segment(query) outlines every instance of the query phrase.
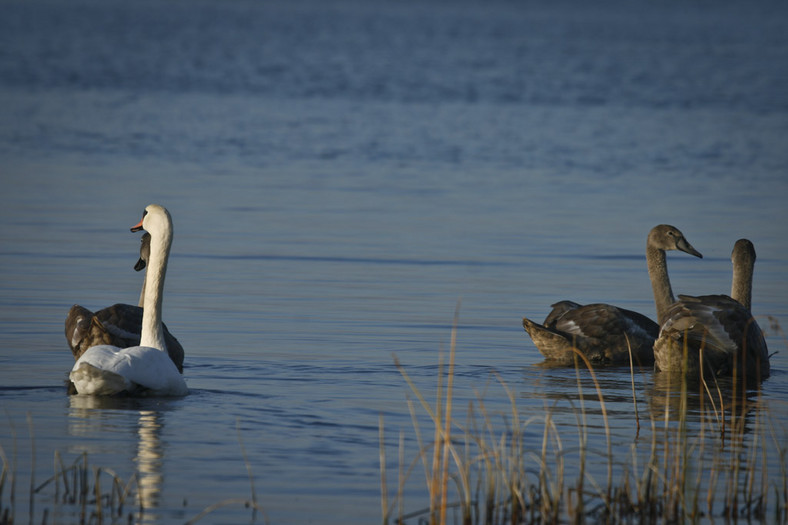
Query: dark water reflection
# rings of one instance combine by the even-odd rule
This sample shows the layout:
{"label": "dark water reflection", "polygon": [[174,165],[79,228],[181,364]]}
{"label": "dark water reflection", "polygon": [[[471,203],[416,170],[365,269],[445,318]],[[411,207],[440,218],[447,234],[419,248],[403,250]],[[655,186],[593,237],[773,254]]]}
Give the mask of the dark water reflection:
{"label": "dark water reflection", "polygon": [[681,377],[666,373],[657,373],[654,377],[654,385],[646,392],[651,412],[657,417],[661,417],[671,421],[684,421],[695,428],[712,421],[721,432],[731,427],[745,433],[753,431],[753,419],[760,416],[771,417],[761,402],[761,389],[743,389],[730,378],[719,378],[704,385],[697,381],[683,382]]}
{"label": "dark water reflection", "polygon": [[[629,370],[620,367],[596,369],[596,378],[583,368],[578,371],[565,367],[549,367],[550,373],[527,374],[518,401],[520,412],[533,418],[547,413],[558,435],[548,448],[551,471],[560,467],[564,481],[572,486],[580,473],[579,464],[585,464],[591,478],[603,488],[608,471],[619,488],[629,484],[643,492],[643,483],[654,475],[658,475],[651,490],[655,495],[667,487],[682,486],[689,499],[685,503],[689,505],[693,494],[703,494],[702,499],[710,504],[703,512],[721,512],[739,487],[765,476],[782,462],[785,421],[778,415],[785,407],[784,399],[771,399],[766,386],[761,390],[737,390],[731,380],[720,379],[709,393],[696,383],[684,382],[676,375],[637,370],[634,374],[634,392]],[[534,448],[542,446],[542,425],[536,424],[527,442]],[[716,492],[723,485],[734,492]],[[588,454],[582,454],[586,438]]]}
{"label": "dark water reflection", "polygon": [[97,436],[117,432],[119,425],[128,425],[126,441],[133,445],[134,440],[132,423],[136,417],[136,449],[132,446],[130,450],[137,450],[135,455],[130,457],[135,469],[132,480],[119,478],[120,483],[130,484],[129,489],[133,486],[137,501],[128,503],[130,510],[135,507],[142,510],[136,520],[147,523],[158,523],[162,517],[156,512],[160,502],[164,478],[163,467],[166,448],[161,439],[162,430],[166,420],[167,407],[162,405],[161,400],[150,400],[135,398],[112,398],[74,395],[68,397],[70,409],[68,413],[69,423],[69,436],[72,441],[83,443],[80,448],[90,456],[100,456],[105,450],[102,445],[91,446],[90,442]]}

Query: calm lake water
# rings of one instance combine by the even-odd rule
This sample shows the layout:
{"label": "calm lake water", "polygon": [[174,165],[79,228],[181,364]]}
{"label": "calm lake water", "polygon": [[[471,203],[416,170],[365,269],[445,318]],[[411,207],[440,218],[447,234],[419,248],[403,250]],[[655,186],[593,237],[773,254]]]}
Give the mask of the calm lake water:
{"label": "calm lake water", "polygon": [[[402,432],[407,464],[417,458],[417,443],[406,400],[414,397],[394,364],[395,356],[431,400],[437,380],[439,352],[449,347],[453,314],[459,302],[454,416],[464,421],[468,403],[481,397],[493,420],[512,410],[498,377],[514,392],[523,419],[555,406],[557,425],[576,443],[576,371],[547,368],[520,324],[524,314],[541,320],[556,300],[612,303],[655,316],[644,256],[646,232],[658,223],[678,226],[705,258],[669,254],[673,291],[697,295],[730,291],[730,250],[738,237],[750,237],[758,252],[752,307],[776,356],[754,412],[767,415],[782,440],[788,423],[788,344],[783,333],[770,328],[769,315],[788,329],[788,8],[784,2],[528,2],[106,1],[1,1],[0,6],[0,400],[0,447],[16,473],[16,502],[5,488],[0,497],[21,523],[59,514],[60,523],[77,519],[40,494],[29,517],[29,486],[52,477],[55,452],[69,464],[86,450],[91,465],[111,469],[127,481],[138,471],[150,509],[143,518],[152,524],[186,521],[214,502],[250,496],[249,465],[258,501],[272,523],[373,523],[381,521],[379,419],[384,419],[390,499],[396,490],[397,446]],[[167,206],[174,218],[175,238],[165,287],[164,320],[186,349],[185,377],[192,394],[182,399],[100,400],[65,395],[64,381],[73,363],[63,333],[64,316],[74,302],[95,310],[117,302],[136,303],[143,276],[133,271],[140,237],[127,231],[152,201]],[[620,369],[599,370],[617,450],[649,445],[648,428],[635,436],[629,373]],[[649,369],[634,374],[641,418],[659,417],[659,383]],[[405,511],[423,509],[427,493],[418,464],[405,488]],[[606,447],[597,401],[588,398],[590,447]],[[205,523],[250,522],[252,512],[235,504],[210,515]],[[606,461],[596,458],[591,474],[603,478]],[[538,453],[542,435],[537,429],[526,436]],[[584,390],[592,388],[588,372],[580,372]]]}

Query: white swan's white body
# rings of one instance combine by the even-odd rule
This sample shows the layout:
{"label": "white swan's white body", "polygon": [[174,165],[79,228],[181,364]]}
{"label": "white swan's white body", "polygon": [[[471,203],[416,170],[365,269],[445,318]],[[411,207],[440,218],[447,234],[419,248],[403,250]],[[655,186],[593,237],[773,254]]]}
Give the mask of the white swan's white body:
{"label": "white swan's white body", "polygon": [[131,230],[136,231],[143,228],[151,234],[151,249],[145,286],[142,328],[140,345],[126,348],[109,345],[90,346],[76,362],[69,376],[79,394],[101,395],[132,394],[140,393],[159,396],[182,396],[188,394],[188,389],[182,375],[167,354],[161,320],[164,279],[166,274],[167,261],[172,240],[172,224],[170,216],[166,209],[157,205],[149,205],[145,210],[142,221]]}
{"label": "white swan's white body", "polygon": [[77,362],[71,372],[70,378],[74,383],[79,394],[100,395],[114,395],[124,393],[143,393],[159,396],[182,396],[188,394],[188,389],[182,376],[166,353],[155,348],[140,346],[121,348],[109,345],[100,345],[89,348]]}

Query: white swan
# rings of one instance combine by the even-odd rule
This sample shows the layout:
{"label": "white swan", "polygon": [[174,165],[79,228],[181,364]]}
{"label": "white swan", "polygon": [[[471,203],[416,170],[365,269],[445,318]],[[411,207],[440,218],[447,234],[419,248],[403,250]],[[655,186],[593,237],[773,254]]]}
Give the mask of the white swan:
{"label": "white swan", "polygon": [[[65,336],[76,361],[89,347],[105,344],[117,346],[122,348],[139,345],[141,332],[143,313],[143,303],[147,276],[146,272],[142,287],[138,306],[120,303],[101,309],[95,313],[79,305],[73,305],[67,315],[65,322]],[[167,352],[181,373],[183,368],[184,351],[178,340],[171,333],[163,322],[164,335]],[[150,234],[146,232],[141,239],[140,257],[133,269],[139,271],[146,267],[150,251]]]}
{"label": "white swan", "polygon": [[[750,310],[753,270],[756,256],[752,243],[746,239],[741,239],[735,243],[732,254],[733,274],[731,289],[732,297],[724,295],[688,296],[679,294],[679,300],[668,308],[664,317],[659,336],[654,345],[655,365],[658,371],[682,371],[689,377],[698,377],[702,369],[704,377],[721,376],[734,376],[754,384],[770,375],[770,367],[768,349],[762,333]],[[684,355],[685,347],[687,351],[686,364]]]}
{"label": "white swan", "polygon": [[[547,360],[568,364],[575,362],[573,348],[579,350],[593,363],[605,364],[628,363],[630,346],[635,364],[650,364],[654,362],[653,345],[659,333],[659,325],[644,315],[633,311],[602,303],[582,305],[569,301],[562,301],[552,305],[553,309],[541,325],[523,317],[523,325],[537,347]],[[672,296],[666,271],[660,271],[660,267],[665,268],[665,250],[679,250],[698,257],[703,257],[686,240],[681,232],[672,226],[661,225],[652,229],[648,237],[646,253],[650,276],[662,295]]]}
{"label": "white swan", "polygon": [[125,348],[109,345],[94,346],[86,350],[76,362],[69,376],[79,394],[110,395],[126,393],[133,394],[140,393],[162,396],[180,396],[189,393],[184,380],[165,350],[164,336],[161,319],[164,281],[173,232],[171,219],[167,210],[159,205],[152,204],[146,207],[142,220],[131,231],[138,231],[143,228],[151,234],[150,257],[146,282],[140,345]]}

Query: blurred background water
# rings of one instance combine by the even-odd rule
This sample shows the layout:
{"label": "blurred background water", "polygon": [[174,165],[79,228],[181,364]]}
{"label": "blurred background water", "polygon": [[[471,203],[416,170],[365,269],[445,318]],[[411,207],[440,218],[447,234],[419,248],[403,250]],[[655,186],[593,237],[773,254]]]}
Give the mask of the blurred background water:
{"label": "blurred background water", "polygon": [[[489,2],[173,0],[166,1],[1,1],[0,6],[0,343],[2,417],[0,447],[17,465],[17,490],[51,476],[54,450],[70,458],[87,450],[91,463],[146,480],[153,523],[189,519],[209,504],[251,492],[242,449],[253,473],[258,500],[273,523],[371,523],[380,519],[378,420],[383,415],[392,473],[400,430],[414,458],[416,445],[406,402],[408,388],[394,365],[395,354],[422,389],[435,387],[439,349],[447,350],[455,307],[459,302],[455,396],[459,413],[480,394],[491,413],[508,413],[511,405],[492,372],[512,387],[523,415],[578,396],[574,370],[542,368],[540,355],[521,328],[522,315],[542,319],[554,301],[611,302],[655,317],[643,252],[647,231],[659,222],[677,225],[705,258],[669,254],[673,291],[692,294],[729,293],[731,247],[740,236],[752,239],[758,252],[752,307],[775,354],[761,400],[780,429],[788,422],[785,336],[771,328],[767,315],[788,326],[788,210],[788,7],[782,2]],[[184,399],[101,401],[66,396],[63,383],[73,361],[63,336],[63,319],[73,302],[96,309],[118,302],[136,303],[142,276],[134,272],[139,237],[127,232],[150,202],[164,204],[174,216],[175,238],[165,289],[164,319],[186,349],[185,376],[192,393]],[[616,368],[598,372],[610,403],[616,444],[633,443],[630,376]],[[419,475],[412,475],[405,507],[419,509],[427,496]],[[651,370],[637,372],[638,398],[647,406],[656,383]],[[228,507],[215,515],[215,521],[249,521],[249,510]],[[16,517],[21,523],[28,511],[17,495]],[[591,443],[605,439],[596,419]],[[558,422],[574,432],[575,415]]]}

